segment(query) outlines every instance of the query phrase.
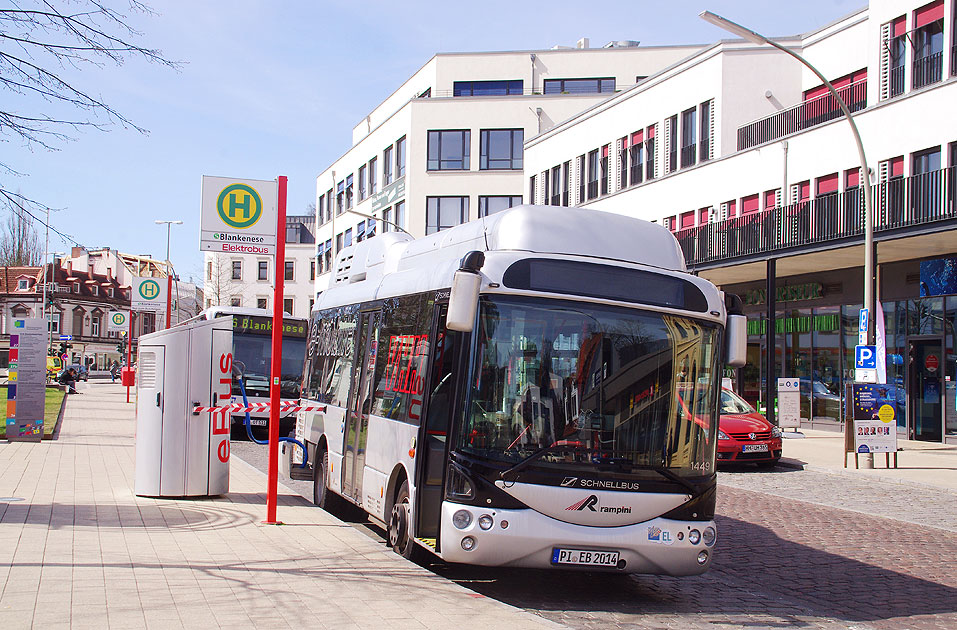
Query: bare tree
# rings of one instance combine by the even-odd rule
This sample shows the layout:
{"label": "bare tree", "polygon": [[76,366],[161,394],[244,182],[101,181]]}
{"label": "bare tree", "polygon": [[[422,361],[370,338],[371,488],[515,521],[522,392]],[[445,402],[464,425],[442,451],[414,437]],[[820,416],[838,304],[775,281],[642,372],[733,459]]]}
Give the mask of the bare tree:
{"label": "bare tree", "polygon": [[229,306],[231,298],[242,298],[247,285],[241,280],[233,278],[233,270],[232,259],[226,255],[217,253],[208,253],[205,260],[206,265],[205,278],[203,289],[204,307],[215,306]]}
{"label": "bare tree", "polygon": [[[26,146],[56,150],[58,143],[72,139],[70,134],[86,126],[103,130],[115,124],[144,133],[148,132],[124,116],[100,96],[74,82],[69,71],[95,66],[120,65],[129,58],[138,58],[170,67],[179,65],[164,58],[161,52],[134,43],[140,35],[128,22],[128,16],[110,5],[123,3],[130,12],[152,14],[151,8],[137,0],[25,0],[18,0],[12,7],[0,8],[0,86],[7,94],[0,102],[0,142],[18,141]],[[3,176],[21,175],[13,164],[0,160],[0,195],[10,202],[43,210],[47,207],[35,201],[17,196],[4,185]]]}
{"label": "bare tree", "polygon": [[40,264],[42,257],[42,249],[39,242],[38,234],[28,213],[18,204],[12,202],[3,196],[0,200],[10,213],[0,228],[0,265],[7,266],[35,266]]}

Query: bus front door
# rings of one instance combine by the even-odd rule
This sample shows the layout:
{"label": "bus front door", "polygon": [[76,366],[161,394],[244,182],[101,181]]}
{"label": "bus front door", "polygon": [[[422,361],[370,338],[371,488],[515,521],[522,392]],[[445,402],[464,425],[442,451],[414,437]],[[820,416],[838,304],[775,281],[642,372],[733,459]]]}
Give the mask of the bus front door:
{"label": "bus front door", "polygon": [[422,539],[436,539],[438,535],[445,468],[448,460],[448,437],[456,396],[454,375],[459,354],[460,333],[446,330],[445,324],[447,305],[436,305],[436,314],[431,337],[435,341],[428,386],[429,390],[424,426],[420,433],[420,442],[426,445],[423,454],[419,461],[417,503],[415,514],[416,537]]}
{"label": "bus front door", "polygon": [[359,321],[359,329],[357,352],[351,389],[346,412],[347,420],[345,430],[344,459],[342,485],[342,494],[362,506],[362,478],[364,467],[369,415],[371,407],[371,385],[378,340],[379,312],[361,314]]}

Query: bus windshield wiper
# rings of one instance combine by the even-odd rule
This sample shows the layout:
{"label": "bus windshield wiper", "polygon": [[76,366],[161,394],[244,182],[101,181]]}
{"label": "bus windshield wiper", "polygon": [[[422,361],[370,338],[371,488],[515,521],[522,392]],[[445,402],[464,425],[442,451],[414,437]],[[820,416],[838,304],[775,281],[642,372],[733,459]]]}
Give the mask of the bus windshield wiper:
{"label": "bus windshield wiper", "polygon": [[[559,446],[558,442],[555,442],[547,446],[541,448],[511,467],[503,471],[499,475],[500,479],[506,482],[506,476],[511,473],[516,473],[523,469],[541,457],[556,446]],[[568,446],[566,445],[560,445],[561,446]]]}
{"label": "bus windshield wiper", "polygon": [[645,466],[634,466],[632,470],[650,470],[668,479],[677,483],[687,489],[691,495],[692,499],[696,498],[704,492],[686,479],[676,474],[670,469],[665,467]]}

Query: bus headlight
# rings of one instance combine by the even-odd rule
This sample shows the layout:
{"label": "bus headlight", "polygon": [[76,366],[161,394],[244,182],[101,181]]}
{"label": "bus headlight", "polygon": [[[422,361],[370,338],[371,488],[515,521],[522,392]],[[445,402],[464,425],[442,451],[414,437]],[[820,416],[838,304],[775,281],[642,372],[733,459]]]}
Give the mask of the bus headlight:
{"label": "bus headlight", "polygon": [[706,551],[702,551],[698,554],[697,559],[697,561],[699,565],[703,565],[707,562],[708,558],[708,552]]}
{"label": "bus headlight", "polygon": [[471,536],[467,536],[462,539],[461,543],[461,547],[466,551],[470,551],[474,549],[476,544],[476,540]]}
{"label": "bus headlight", "polygon": [[703,534],[703,539],[706,546],[710,547],[714,545],[716,541],[716,530],[712,527],[709,526],[704,529]]}
{"label": "bus headlight", "polygon": [[700,531],[696,529],[691,529],[688,534],[688,541],[693,544],[698,544],[701,539],[701,535]]}
{"label": "bus headlight", "polygon": [[472,516],[470,512],[466,510],[458,510],[453,515],[452,522],[455,527],[459,529],[464,529],[470,525],[472,521]]}
{"label": "bus headlight", "polygon": [[485,514],[480,516],[478,520],[479,527],[483,530],[488,530],[492,528],[494,524],[494,519],[489,515]]}

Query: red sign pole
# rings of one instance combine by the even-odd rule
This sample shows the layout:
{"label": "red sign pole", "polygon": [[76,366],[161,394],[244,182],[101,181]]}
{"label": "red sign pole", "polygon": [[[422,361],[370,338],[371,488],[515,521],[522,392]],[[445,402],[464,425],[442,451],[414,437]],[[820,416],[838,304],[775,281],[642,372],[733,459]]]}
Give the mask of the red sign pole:
{"label": "red sign pole", "polygon": [[[131,350],[133,335],[133,312],[131,307],[128,318],[129,320],[129,330],[127,340],[127,358],[126,367],[128,371],[132,368],[131,359]],[[126,402],[130,403],[130,386],[126,385]]]}
{"label": "red sign pole", "polygon": [[267,510],[266,524],[281,524],[277,519],[278,454],[279,428],[279,412],[281,389],[283,310],[285,234],[287,186],[287,176],[278,176],[278,210],[276,240],[276,251],[274,269],[275,273],[272,337],[271,365],[269,433],[268,444]]}

